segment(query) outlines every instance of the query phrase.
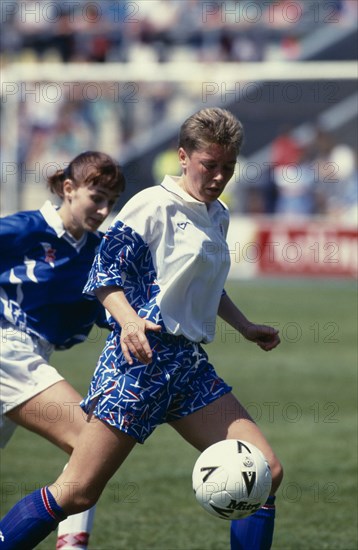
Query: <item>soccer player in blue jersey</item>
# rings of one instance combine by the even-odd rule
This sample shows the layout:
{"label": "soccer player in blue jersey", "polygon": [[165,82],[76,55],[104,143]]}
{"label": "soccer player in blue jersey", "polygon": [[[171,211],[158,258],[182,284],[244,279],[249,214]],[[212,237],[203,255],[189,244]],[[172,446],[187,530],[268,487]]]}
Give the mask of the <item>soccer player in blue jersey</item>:
{"label": "soccer player in blue jersey", "polygon": [[[74,158],[65,170],[59,170],[48,179],[50,190],[63,200],[58,209],[48,200],[40,210],[22,212],[2,218],[0,224],[0,335],[1,347],[0,444],[3,448],[18,424],[44,437],[70,454],[85,420],[79,404],[82,397],[48,362],[53,349],[66,349],[86,339],[93,325],[107,326],[104,307],[97,300],[84,295],[82,291],[102,236],[97,230],[110,212],[119,195],[124,189],[125,182],[119,165],[106,154],[89,151]],[[71,518],[62,524],[56,548],[86,548],[94,509]],[[61,412],[58,421],[48,418],[44,412],[48,403]]]}
{"label": "soccer player in blue jersey", "polygon": [[215,370],[202,346],[213,340],[216,316],[220,317],[265,351],[274,349],[280,342],[278,332],[271,327],[250,322],[223,290],[228,272],[230,256],[226,240],[229,219],[228,210],[218,198],[232,176],[243,138],[242,124],[227,110],[212,108],[202,110],[188,118],[181,127],[178,153],[183,175],[176,177],[166,176],[161,185],[143,190],[130,200],[119,213],[103,239],[84,291],[98,297],[108,311],[112,330],[101,355],[87,395],[81,404],[90,419],[95,416],[97,422],[88,422],[80,434],[67,468],[53,484],[36,491],[18,503],[0,523],[0,550],[20,550],[24,541],[35,546],[65,517],[86,509],[95,504],[106,484],[137,443],[143,443],[158,425],[167,422],[185,439],[200,451],[222,439],[243,439],[256,445],[268,459],[272,473],[272,492],[266,505],[252,516],[232,523],[231,550],[268,550],[271,545],[274,521],[274,494],[282,479],[282,468],[264,435]]}

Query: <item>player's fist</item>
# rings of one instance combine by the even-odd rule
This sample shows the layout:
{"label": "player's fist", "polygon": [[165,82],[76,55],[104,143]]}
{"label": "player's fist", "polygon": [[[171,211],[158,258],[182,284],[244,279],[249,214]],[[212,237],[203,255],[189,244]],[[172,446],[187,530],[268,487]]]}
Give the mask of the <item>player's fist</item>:
{"label": "player's fist", "polygon": [[269,351],[277,347],[280,343],[279,331],[272,327],[265,325],[258,325],[253,323],[249,323],[243,332],[244,337],[248,340],[256,343],[259,347],[265,351]]}

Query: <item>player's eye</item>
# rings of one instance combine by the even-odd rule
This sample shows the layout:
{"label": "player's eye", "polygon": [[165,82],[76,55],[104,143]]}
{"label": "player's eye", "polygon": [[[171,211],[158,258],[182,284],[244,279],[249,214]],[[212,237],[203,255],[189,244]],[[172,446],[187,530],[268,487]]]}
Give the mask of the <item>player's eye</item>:
{"label": "player's eye", "polygon": [[96,204],[100,204],[104,200],[102,196],[98,195],[92,195],[91,200],[92,198],[92,201]]}
{"label": "player's eye", "polygon": [[213,170],[215,169],[217,165],[212,163],[202,162],[202,165],[208,170]]}

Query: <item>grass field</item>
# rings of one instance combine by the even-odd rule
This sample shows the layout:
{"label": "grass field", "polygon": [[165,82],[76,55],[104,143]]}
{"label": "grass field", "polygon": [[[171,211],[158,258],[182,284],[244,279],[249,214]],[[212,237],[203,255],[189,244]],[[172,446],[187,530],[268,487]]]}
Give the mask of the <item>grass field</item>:
{"label": "grass field", "polygon": [[[277,497],[277,518],[273,550],[355,550],[357,546],[357,312],[356,287],[355,283],[310,281],[231,282],[228,286],[229,293],[252,320],[274,324],[281,330],[282,346],[267,355],[256,346],[241,339],[219,321],[216,340],[206,349],[220,374],[234,387],[234,392],[247,407],[268,437],[284,465],[285,477]],[[139,446],[108,485],[98,505],[91,545],[92,550],[225,550],[229,548],[229,523],[212,517],[198,506],[191,491],[191,470],[198,453],[184,442],[166,425],[157,430],[144,446]],[[2,515],[21,496],[54,479],[66,461],[65,455],[45,441],[19,428],[1,457],[1,499]],[[52,361],[81,392],[85,392],[97,357],[101,349],[104,336],[96,332],[91,334],[91,341],[67,352],[55,353]],[[44,550],[55,549],[55,534],[51,536],[37,548]]]}

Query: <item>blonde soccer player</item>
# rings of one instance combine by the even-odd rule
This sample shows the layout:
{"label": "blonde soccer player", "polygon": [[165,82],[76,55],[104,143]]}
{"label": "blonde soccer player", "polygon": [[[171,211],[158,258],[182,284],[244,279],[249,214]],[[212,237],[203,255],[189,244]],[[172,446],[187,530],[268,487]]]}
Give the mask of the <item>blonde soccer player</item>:
{"label": "blonde soccer player", "polygon": [[[0,549],[19,550],[24,540],[30,540],[34,547],[66,516],[88,509],[96,503],[107,482],[128,456],[137,443],[143,443],[160,424],[167,423],[188,442],[200,451],[223,439],[240,439],[253,443],[267,457],[272,473],[272,491],[267,504],[255,514],[232,524],[231,549],[262,550],[270,547],[273,533],[274,494],[282,479],[282,467],[266,438],[210,362],[203,346],[213,340],[216,316],[220,316],[248,339],[265,351],[273,350],[280,342],[278,332],[271,327],[250,322],[224,291],[230,256],[226,239],[229,220],[228,210],[219,198],[233,174],[243,135],[242,124],[227,110],[211,108],[196,112],[183,123],[179,136],[178,159],[183,173],[178,177],[166,176],[161,185],[145,189],[128,201],[104,236],[85,288],[87,294],[98,297],[109,313],[112,330],[100,357],[87,395],[82,403],[84,410],[98,421],[88,423],[81,432],[67,468],[53,483],[41,490],[41,512],[31,510],[36,494],[18,503],[0,523],[4,541]],[[116,542],[120,549],[120,537]]]}

